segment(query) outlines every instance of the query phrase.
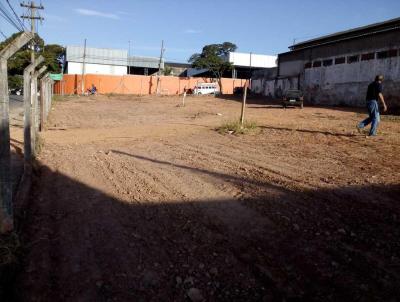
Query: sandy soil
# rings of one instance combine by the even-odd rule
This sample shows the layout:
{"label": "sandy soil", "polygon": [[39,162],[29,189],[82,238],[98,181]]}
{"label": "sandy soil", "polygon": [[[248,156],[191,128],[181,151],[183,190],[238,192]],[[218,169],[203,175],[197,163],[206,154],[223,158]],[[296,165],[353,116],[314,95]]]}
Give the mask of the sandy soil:
{"label": "sandy soil", "polygon": [[210,98],[188,98],[186,107],[179,107],[180,98],[99,97],[93,98],[67,98],[55,104],[48,129],[42,136],[45,142],[39,161],[35,184],[23,227],[23,237],[27,252],[18,280],[16,294],[21,301],[394,301],[400,296],[400,184],[400,119],[386,117],[380,125],[380,136],[371,140],[355,132],[355,124],[366,115],[349,109],[331,108],[282,109],[276,106],[250,102],[246,111],[247,118],[256,121],[260,127],[255,133],[237,136],[220,134],[214,130],[225,121],[238,118],[241,104],[233,100]]}

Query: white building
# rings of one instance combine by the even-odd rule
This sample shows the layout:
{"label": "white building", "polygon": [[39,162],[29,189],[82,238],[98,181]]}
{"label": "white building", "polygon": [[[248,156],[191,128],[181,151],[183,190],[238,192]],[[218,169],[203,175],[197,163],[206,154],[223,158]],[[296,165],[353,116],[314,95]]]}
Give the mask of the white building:
{"label": "white building", "polygon": [[83,62],[85,62],[85,68],[84,73],[87,74],[119,75],[127,75],[128,55],[127,50],[119,49],[110,49],[86,47],[85,52],[83,46],[67,46],[66,50],[67,74],[82,74],[83,70]]}
{"label": "white building", "polygon": [[260,55],[262,54],[245,53],[231,52],[230,51],[228,61],[235,67],[241,67],[264,68],[272,68],[277,66],[277,56],[269,55]]}

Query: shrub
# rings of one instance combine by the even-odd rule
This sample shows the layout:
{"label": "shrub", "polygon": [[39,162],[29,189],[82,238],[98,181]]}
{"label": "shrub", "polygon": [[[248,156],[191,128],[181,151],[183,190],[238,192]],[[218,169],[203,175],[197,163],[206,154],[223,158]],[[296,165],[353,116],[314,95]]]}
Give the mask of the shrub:
{"label": "shrub", "polygon": [[243,125],[244,126],[242,126],[240,121],[229,121],[225,122],[220,126],[216,129],[219,133],[224,134],[244,134],[248,133],[253,132],[258,128],[257,123],[253,121],[245,121]]}

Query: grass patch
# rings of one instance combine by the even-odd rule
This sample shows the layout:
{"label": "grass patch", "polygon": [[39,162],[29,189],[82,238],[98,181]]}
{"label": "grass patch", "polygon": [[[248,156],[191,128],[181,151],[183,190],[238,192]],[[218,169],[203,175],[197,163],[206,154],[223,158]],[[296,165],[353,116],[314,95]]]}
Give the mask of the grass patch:
{"label": "grass patch", "polygon": [[220,126],[215,129],[221,134],[242,134],[255,133],[258,128],[257,123],[253,121],[245,121],[242,127],[240,121],[234,121],[229,121],[225,122]]}
{"label": "grass patch", "polygon": [[400,116],[398,115],[381,115],[381,119],[385,121],[400,122]]}
{"label": "grass patch", "polygon": [[37,134],[36,141],[36,147],[35,145],[36,150],[35,150],[38,155],[42,152],[44,145],[44,141],[43,137],[39,134],[38,136]]}

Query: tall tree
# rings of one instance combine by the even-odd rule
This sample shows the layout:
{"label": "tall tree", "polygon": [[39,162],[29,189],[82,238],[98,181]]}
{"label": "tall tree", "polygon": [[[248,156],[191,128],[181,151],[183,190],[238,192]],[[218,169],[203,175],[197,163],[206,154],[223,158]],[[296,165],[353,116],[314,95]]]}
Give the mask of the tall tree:
{"label": "tall tree", "polygon": [[[11,89],[16,88],[22,88],[22,75],[24,70],[30,63],[30,50],[28,45],[26,45],[13,56],[9,59],[8,64],[9,86]],[[35,36],[36,44],[38,52],[46,59],[43,64],[47,66],[47,71],[57,73],[61,72],[57,59],[64,51],[63,47],[55,44],[45,45],[44,40],[40,36],[36,34]],[[2,42],[0,42],[0,50],[13,41],[21,33],[16,33],[11,36]]]}
{"label": "tall tree", "polygon": [[232,65],[228,59],[229,52],[233,52],[236,51],[237,47],[236,45],[230,42],[225,42],[221,44],[212,44],[204,46],[201,53],[197,53],[192,55],[188,61],[191,63],[194,68],[205,68],[212,72],[217,79],[222,93],[222,77],[224,73],[232,69]]}

